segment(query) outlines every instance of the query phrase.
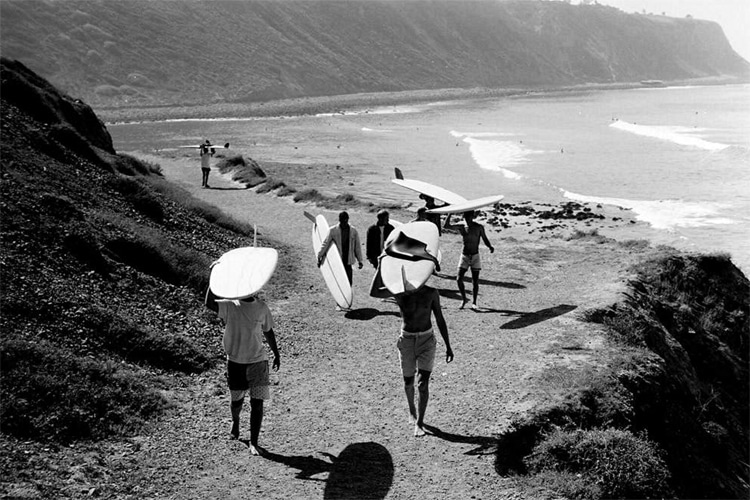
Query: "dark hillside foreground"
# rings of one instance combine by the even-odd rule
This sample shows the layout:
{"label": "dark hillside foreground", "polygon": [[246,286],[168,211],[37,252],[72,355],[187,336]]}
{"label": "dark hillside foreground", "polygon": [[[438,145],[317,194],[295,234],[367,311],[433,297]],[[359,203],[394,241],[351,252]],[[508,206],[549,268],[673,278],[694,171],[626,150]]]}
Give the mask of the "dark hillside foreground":
{"label": "dark hillside foreground", "polygon": [[168,405],[157,389],[166,387],[170,378],[205,371],[220,359],[216,344],[207,334],[216,324],[200,307],[209,264],[224,251],[248,243],[248,228],[224,229],[205,220],[212,217],[211,209],[196,203],[190,211],[176,200],[187,195],[169,187],[160,177],[158,167],[115,153],[108,132],[88,105],[61,94],[20,63],[2,59],[2,298],[2,432],[18,438],[61,442],[94,439],[137,432],[148,419],[163,412]]}
{"label": "dark hillside foreground", "polygon": [[[217,189],[187,191],[164,177],[169,169],[191,179],[180,158],[160,165],[115,152],[106,128],[86,104],[62,94],[21,63],[0,59],[0,207],[0,329],[0,397],[0,493],[10,498],[203,498],[215,496],[286,498],[416,497],[545,499],[560,498],[748,498],[748,366],[750,291],[747,278],[724,256],[688,255],[638,242],[620,242],[578,231],[578,237],[520,241],[492,232],[502,251],[487,257],[481,299],[489,306],[478,312],[458,309],[453,275],[434,277],[456,347],[456,362],[436,368],[427,437],[413,438],[404,412],[403,389],[393,351],[399,320],[395,305],[365,296],[370,284],[363,273],[355,276],[359,309],[336,315],[309,250],[310,227],[301,209],[324,211],[320,206],[299,204],[272,193],[246,189],[216,174]],[[253,230],[197,198],[197,194],[260,221],[259,244],[280,250],[279,266],[265,293],[277,314],[282,363],[262,434],[270,452],[252,458],[242,441],[227,440],[228,398],[222,375],[221,323],[202,304],[210,263],[227,250],[252,244]],[[251,185],[273,177],[275,166],[250,162],[237,162],[252,175],[240,181]],[[456,233],[444,235],[441,250],[452,259],[461,246]],[[365,207],[348,206],[359,226],[373,217]],[[631,262],[638,262],[626,288],[619,281]]]}
{"label": "dark hillside foreground", "polygon": [[278,1],[251,0],[86,2],[82,1],[3,0],[0,4],[0,39],[3,55],[21,61],[71,95],[82,99],[95,108],[228,103],[257,103],[271,100],[365,93],[449,89],[544,88],[586,84],[614,84],[647,80],[719,79],[727,81],[750,76],[750,65],[733,51],[718,24],[702,20],[626,13],[603,5],[571,5],[561,1],[429,0],[389,1],[288,0]]}

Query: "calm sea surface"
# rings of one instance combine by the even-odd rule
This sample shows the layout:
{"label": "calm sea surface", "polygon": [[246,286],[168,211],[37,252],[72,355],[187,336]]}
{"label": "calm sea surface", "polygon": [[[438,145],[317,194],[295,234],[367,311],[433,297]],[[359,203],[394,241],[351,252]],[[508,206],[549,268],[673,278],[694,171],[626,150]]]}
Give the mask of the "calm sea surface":
{"label": "calm sea surface", "polygon": [[402,169],[406,177],[429,181],[469,198],[502,193],[508,202],[555,202],[568,199],[627,207],[648,226],[641,237],[691,250],[728,252],[745,273],[750,275],[750,85],[733,86],[681,87],[535,95],[511,98],[376,108],[356,113],[287,118],[185,121],[108,125],[118,151],[131,152],[173,148],[210,138],[215,145],[227,142],[255,160],[315,164],[352,165],[364,171],[366,176],[356,187],[357,196],[373,200],[416,201],[413,194],[390,183],[394,166]]}

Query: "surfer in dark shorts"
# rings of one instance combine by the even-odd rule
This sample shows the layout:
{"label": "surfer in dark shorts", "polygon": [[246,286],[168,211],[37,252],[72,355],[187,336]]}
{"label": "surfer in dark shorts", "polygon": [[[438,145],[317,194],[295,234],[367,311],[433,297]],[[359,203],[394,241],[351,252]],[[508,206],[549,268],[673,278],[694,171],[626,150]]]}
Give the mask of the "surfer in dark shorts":
{"label": "surfer in dark shorts", "polygon": [[477,303],[479,284],[479,276],[481,268],[481,262],[479,254],[479,247],[480,239],[488,247],[491,253],[494,253],[494,248],[490,243],[486,235],[484,226],[474,221],[475,212],[473,211],[463,213],[465,224],[452,225],[450,222],[451,215],[448,216],[445,225],[445,229],[457,229],[463,237],[463,245],[462,254],[458,263],[457,280],[457,284],[462,297],[462,301],[461,308],[463,309],[468,301],[463,281],[465,275],[467,270],[471,269],[472,282],[473,287],[472,292],[473,299],[471,308],[475,310],[478,308]]}
{"label": "surfer in dark shorts", "polygon": [[273,328],[273,319],[269,309],[265,302],[257,298],[251,297],[238,301],[217,301],[217,297],[208,289],[205,301],[207,308],[216,312],[226,325],[223,340],[224,348],[227,355],[227,377],[231,400],[230,408],[233,422],[231,433],[232,439],[239,439],[240,431],[240,415],[242,411],[245,395],[250,394],[250,423],[251,435],[249,447],[252,455],[259,455],[264,451],[258,444],[264,410],[264,400],[270,398],[269,365],[265,348],[262,341],[264,336],[274,355],[272,368],[277,371],[280,366],[280,356]]}
{"label": "surfer in dark shorts", "polygon": [[366,258],[377,270],[378,264],[378,259],[383,249],[385,242],[394,228],[389,222],[389,213],[385,210],[380,210],[377,214],[377,222],[368,228],[366,236]]}
{"label": "surfer in dark shorts", "polygon": [[[454,356],[451,348],[448,330],[442,311],[437,290],[425,285],[415,291],[411,291],[396,295],[395,298],[401,312],[402,320],[401,332],[397,344],[410,416],[414,423],[414,436],[425,436],[424,420],[429,398],[429,383],[434,364],[437,343],[435,338],[431,319],[433,315],[438,328],[446,347],[446,362],[450,363]],[[415,378],[418,391],[418,404],[415,404]]]}

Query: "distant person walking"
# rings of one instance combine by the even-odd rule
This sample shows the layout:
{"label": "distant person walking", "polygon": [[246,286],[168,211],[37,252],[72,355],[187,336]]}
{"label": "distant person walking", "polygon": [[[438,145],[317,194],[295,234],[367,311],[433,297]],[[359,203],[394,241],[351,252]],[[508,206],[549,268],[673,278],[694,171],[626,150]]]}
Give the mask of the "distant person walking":
{"label": "distant person walking", "polygon": [[251,297],[238,301],[219,301],[209,288],[205,301],[207,308],[216,312],[225,323],[223,343],[227,358],[227,377],[231,401],[230,407],[232,419],[231,439],[239,439],[240,431],[240,416],[246,394],[250,393],[250,450],[253,455],[260,455],[263,451],[258,444],[264,409],[264,400],[270,398],[270,385],[267,353],[262,341],[264,336],[273,353],[273,369],[278,370],[280,366],[280,356],[273,328],[273,319],[269,309],[265,302],[255,297]]}
{"label": "distant person walking", "polygon": [[[434,333],[431,319],[433,315],[446,348],[446,363],[452,362],[454,356],[451,348],[448,330],[440,304],[439,293],[434,288],[424,285],[415,291],[411,291],[396,295],[395,299],[400,310],[402,318],[401,332],[397,343],[405,390],[410,416],[414,423],[414,436],[425,436],[424,420],[429,398],[429,382],[434,366],[437,342]],[[418,403],[415,403],[415,377],[418,390]]]}
{"label": "distant person walking", "polygon": [[332,243],[335,243],[341,256],[350,285],[353,281],[352,265],[356,261],[360,270],[363,267],[360,238],[356,229],[349,225],[349,214],[344,211],[339,213],[339,223],[331,227],[328,235],[323,243],[318,256],[318,266],[321,266]]}
{"label": "distant person walking", "polygon": [[479,284],[479,276],[481,268],[481,261],[479,253],[479,247],[480,239],[488,247],[491,253],[494,253],[494,248],[490,243],[486,235],[484,226],[474,221],[475,212],[472,211],[463,213],[465,224],[452,225],[450,221],[451,217],[449,214],[445,224],[446,229],[456,228],[462,236],[463,240],[462,254],[459,260],[457,276],[457,284],[462,297],[462,301],[461,308],[463,309],[468,301],[463,280],[467,270],[471,269],[472,283],[472,295],[473,299],[471,308],[475,310],[478,308],[477,303]]}
{"label": "distant person walking", "polygon": [[368,228],[366,236],[366,258],[376,270],[378,266],[378,258],[382,252],[385,242],[395,227],[389,223],[389,213],[385,210],[380,210],[377,214],[377,222]]}
{"label": "distant person walking", "polygon": [[206,139],[203,144],[200,145],[199,152],[201,160],[202,182],[202,188],[210,188],[208,181],[209,176],[211,168],[210,167],[210,161],[215,152],[213,147],[208,139]]}

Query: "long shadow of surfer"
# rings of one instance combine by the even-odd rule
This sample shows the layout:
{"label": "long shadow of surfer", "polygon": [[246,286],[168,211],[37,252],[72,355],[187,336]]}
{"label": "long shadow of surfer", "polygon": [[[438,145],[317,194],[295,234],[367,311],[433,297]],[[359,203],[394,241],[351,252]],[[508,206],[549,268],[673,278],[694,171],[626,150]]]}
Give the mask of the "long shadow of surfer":
{"label": "long shadow of surfer", "polygon": [[[330,462],[311,456],[286,456],[265,451],[262,456],[267,459],[299,470],[296,478],[306,480],[325,481],[324,499],[341,499],[358,498],[381,499],[387,495],[393,482],[394,470],[392,458],[387,449],[378,443],[366,442],[350,444],[337,457],[327,453],[320,453],[332,461]],[[327,480],[311,477],[324,472],[329,472]]]}
{"label": "long shadow of surfer", "polygon": [[496,453],[497,443],[497,438],[488,436],[470,436],[448,433],[434,426],[425,424],[424,427],[428,434],[452,443],[462,443],[476,445],[476,448],[464,453],[466,455],[490,455]]}
{"label": "long shadow of surfer", "polygon": [[241,187],[210,187],[206,189],[215,190],[225,191],[240,190],[246,190],[250,189],[250,186],[245,186]]}
{"label": "long shadow of surfer", "polygon": [[[512,289],[524,289],[527,287],[518,283],[490,280],[479,277],[479,285],[494,286]],[[440,273],[439,272],[436,276],[443,279],[454,281],[457,279],[457,275],[452,275]],[[472,284],[472,279],[469,272],[461,279],[465,283]]]}
{"label": "long shadow of surfer", "polygon": [[520,317],[500,326],[500,329],[520,329],[560,316],[576,309],[578,306],[564,304],[529,313],[519,313]]}
{"label": "long shadow of surfer", "polygon": [[378,316],[393,316],[400,317],[400,313],[393,311],[380,311],[376,309],[372,308],[359,308],[361,309],[351,310],[345,314],[345,318],[350,319],[356,320],[367,321],[371,320]]}

